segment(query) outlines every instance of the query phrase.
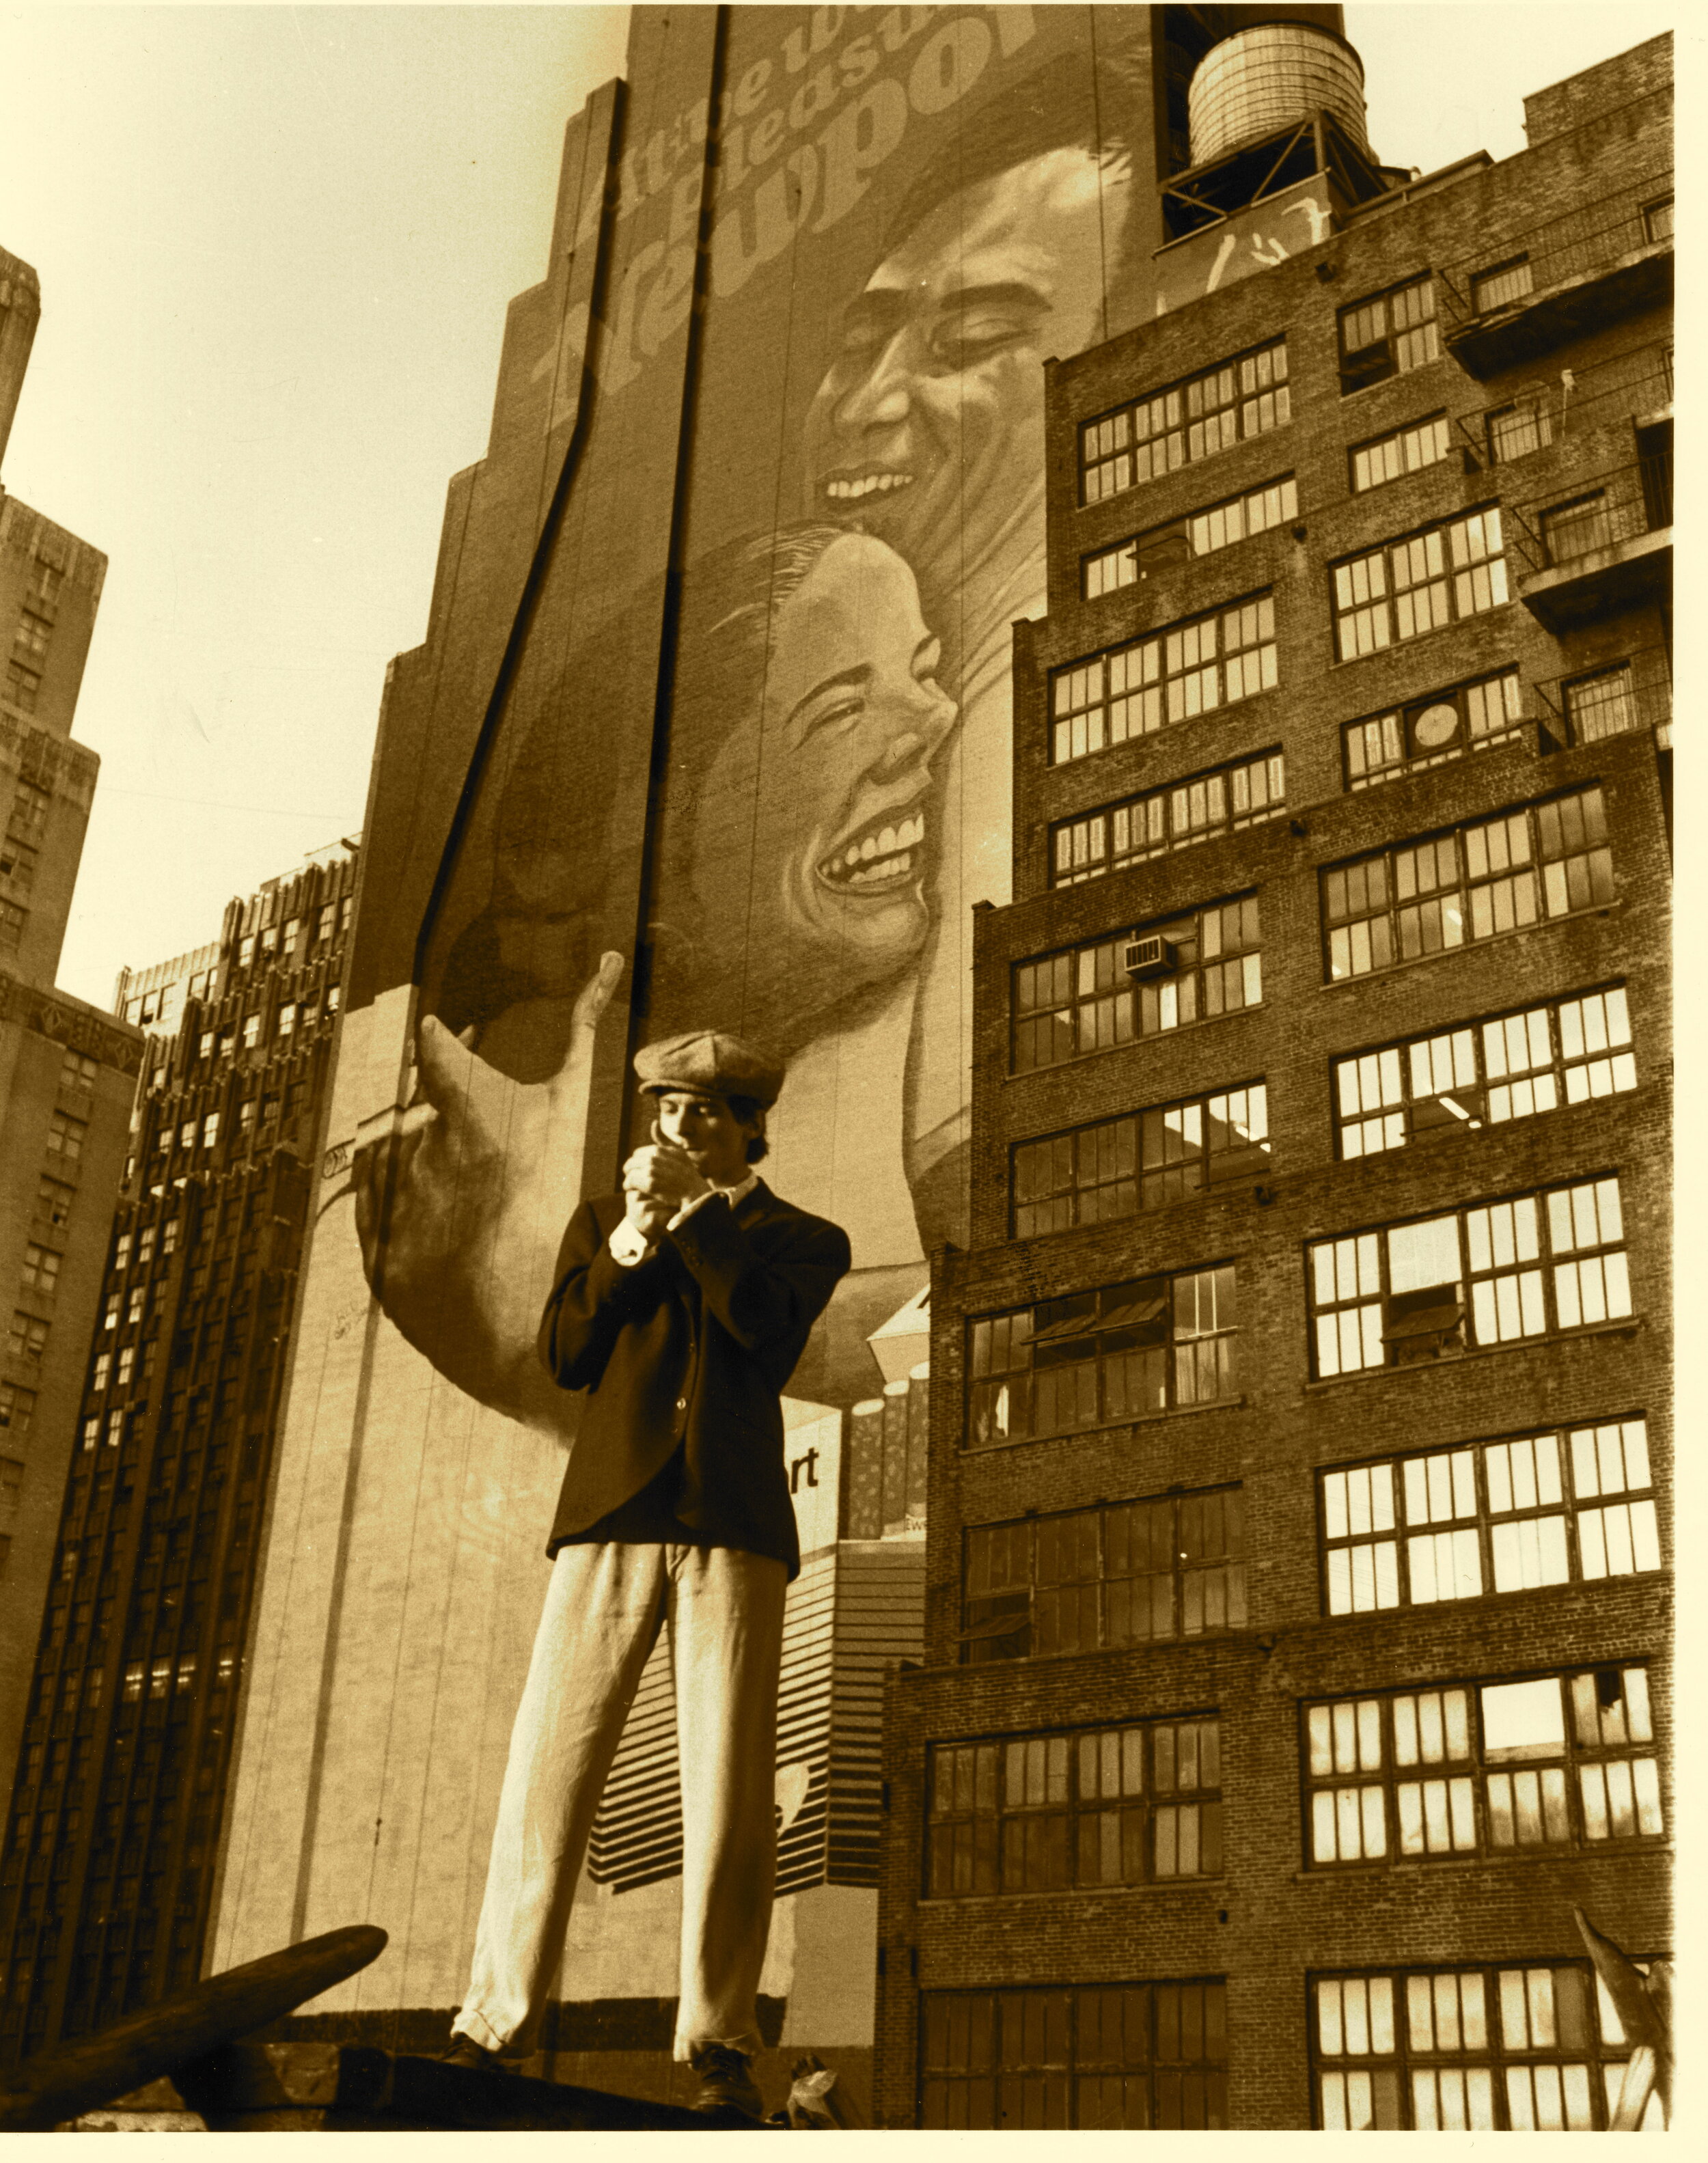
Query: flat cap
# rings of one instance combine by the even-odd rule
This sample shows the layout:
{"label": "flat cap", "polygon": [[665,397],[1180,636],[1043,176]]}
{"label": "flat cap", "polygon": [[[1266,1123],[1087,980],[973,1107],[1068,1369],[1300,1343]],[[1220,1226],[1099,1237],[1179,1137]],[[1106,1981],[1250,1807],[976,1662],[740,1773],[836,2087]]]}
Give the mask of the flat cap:
{"label": "flat cap", "polygon": [[654,1095],[679,1090],[726,1098],[734,1096],[752,1099],[765,1108],[773,1105],[780,1092],[785,1073],[783,1066],[754,1046],[722,1031],[697,1030],[675,1035],[645,1046],[636,1055],[633,1064],[643,1092]]}

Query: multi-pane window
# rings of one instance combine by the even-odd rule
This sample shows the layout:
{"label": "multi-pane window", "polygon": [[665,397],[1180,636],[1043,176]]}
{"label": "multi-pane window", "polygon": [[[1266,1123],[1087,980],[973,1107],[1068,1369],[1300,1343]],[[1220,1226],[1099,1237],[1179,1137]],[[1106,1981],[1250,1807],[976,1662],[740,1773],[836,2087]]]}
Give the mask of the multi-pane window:
{"label": "multi-pane window", "polygon": [[967,1447],[978,1448],[1119,1423],[1167,1410],[1231,1398],[1238,1394],[1236,1286],[1234,1267],[1227,1265],[1135,1280],[975,1320],[970,1325],[971,1396]]}
{"label": "multi-pane window", "polygon": [[1218,1981],[921,1994],[920,2124],[925,2129],[1221,2129],[1226,2128],[1228,2040],[1224,1984]]}
{"label": "multi-pane window", "polygon": [[1527,256],[1521,255],[1475,275],[1472,281],[1472,303],[1474,313],[1481,315],[1511,305],[1529,295],[1533,290],[1532,266]]}
{"label": "multi-pane window", "polygon": [[1084,598],[1093,600],[1210,553],[1297,516],[1297,492],[1294,476],[1287,476],[1124,540],[1113,547],[1088,554],[1082,559]]}
{"label": "multi-pane window", "polygon": [[1320,1379],[1389,1365],[1409,1364],[1622,1318],[1632,1312],[1618,1180],[1609,1176],[1345,1238],[1314,1242],[1307,1249],[1317,1375]]}
{"label": "multi-pane window", "polygon": [[1344,395],[1434,361],[1438,353],[1433,280],[1427,273],[1400,286],[1343,309],[1339,317],[1341,387]]}
{"label": "multi-pane window", "polygon": [[1635,1089],[1637,1076],[1627,999],[1623,987],[1613,987],[1335,1061],[1331,1067],[1340,1155],[1348,1160],[1399,1147],[1431,1130],[1477,1128]]}
{"label": "multi-pane window", "polygon": [[1661,1567],[1661,1552],[1645,1421],[1636,1417],[1335,1469],[1320,1474],[1324,1601],[1330,1615],[1360,1613],[1634,1574]]}
{"label": "multi-pane window", "polygon": [[99,1072],[98,1061],[90,1056],[67,1048],[61,1059],[60,1088],[86,1093],[92,1089]]}
{"label": "multi-pane window", "polygon": [[1082,883],[1141,862],[1280,816],[1286,809],[1284,756],[1279,749],[1212,769],[1056,824],[1050,831],[1050,883],[1054,886]]}
{"label": "multi-pane window", "polygon": [[1449,422],[1443,413],[1393,430],[1353,448],[1350,457],[1352,492],[1362,493],[1446,459],[1450,444]]}
{"label": "multi-pane window", "polygon": [[[1045,1067],[1257,1004],[1262,995],[1258,899],[1255,894],[1014,966],[1013,978],[1013,1069],[1017,1074]],[[1136,980],[1124,965],[1129,947],[1138,939],[1157,939],[1163,972]]]}
{"label": "multi-pane window", "polygon": [[1492,505],[1379,547],[1333,567],[1332,592],[1338,657],[1344,662],[1382,649],[1504,604],[1508,598],[1500,509]]}
{"label": "multi-pane window", "polygon": [[0,1381],[0,1432],[13,1443],[21,1443],[31,1426],[36,1400],[36,1392],[11,1382]]}
{"label": "multi-pane window", "polygon": [[1486,439],[1491,459],[1496,464],[1510,464],[1550,444],[1553,439],[1553,414],[1545,392],[1539,392],[1491,411],[1485,416]]}
{"label": "multi-pane window", "polygon": [[20,947],[28,920],[28,911],[19,905],[8,900],[0,899],[0,948],[13,952]]}
{"label": "multi-pane window", "polygon": [[1585,1963],[1533,1964],[1318,1977],[1310,1986],[1318,2124],[1327,2131],[1589,2131],[1609,2125],[1631,2048],[1609,1996]]}
{"label": "multi-pane window", "polygon": [[87,1121],[57,1111],[50,1115],[46,1144],[48,1151],[74,1160],[81,1157],[87,1130]]}
{"label": "multi-pane window", "polygon": [[1307,1860],[1313,1867],[1575,1847],[1658,1838],[1665,1832],[1646,1668],[1611,1666],[1511,1681],[1447,1685],[1345,1699],[1304,1707]]}
{"label": "multi-pane window", "polygon": [[1244,1513],[1242,1490],[1232,1487],[967,1528],[964,1551],[962,1658],[971,1663],[1032,1658],[1192,1637],[1245,1626],[1246,1616]]}
{"label": "multi-pane window", "polygon": [[15,1310],[8,1330],[8,1349],[11,1356],[33,1361],[39,1360],[44,1354],[49,1334],[49,1323],[21,1310]]}
{"label": "multi-pane window", "polygon": [[1623,663],[1565,683],[1563,687],[1564,701],[1574,743],[1580,746],[1635,729],[1641,722],[1629,663]]}
{"label": "multi-pane window", "polygon": [[1645,207],[1643,212],[1644,235],[1651,242],[1671,241],[1674,237],[1674,199],[1671,195]]}
{"label": "multi-pane window", "polygon": [[1232,1180],[1259,1177],[1270,1167],[1265,1087],[1261,1082],[1018,1144],[1014,1150],[1012,1187],[1014,1235],[1022,1237],[1129,1216]]}
{"label": "multi-pane window", "polygon": [[1051,757],[1055,764],[1065,763],[1213,710],[1273,687],[1277,678],[1274,601],[1265,594],[1054,672],[1051,679]]}
{"label": "multi-pane window", "polygon": [[1612,531],[1606,492],[1598,490],[1542,512],[1539,525],[1547,562],[1552,565],[1564,564],[1587,554],[1607,549],[1612,544]]}
{"label": "multi-pane window", "polygon": [[26,1245],[21,1276],[24,1288],[50,1295],[55,1289],[63,1257],[58,1251],[31,1242]]}
{"label": "multi-pane window", "polygon": [[246,1015],[244,1020],[242,1032],[242,1040],[244,1048],[254,1048],[259,1044],[261,1015],[257,1010]]}
{"label": "multi-pane window", "polygon": [[1219,1874],[1223,1867],[1218,1720],[1211,1716],[1131,1724],[1098,1731],[935,1746],[930,1752],[926,1896],[951,1898],[1126,1885]]}
{"label": "multi-pane window", "polygon": [[1080,445],[1082,504],[1093,504],[1277,427],[1291,418],[1286,344],[1283,338],[1082,427]]}
{"label": "multi-pane window", "polygon": [[1511,741],[1523,720],[1518,671],[1512,668],[1454,688],[1433,692],[1400,708],[1344,725],[1343,734],[1347,788],[1353,791],[1461,757],[1464,752]]}
{"label": "multi-pane window", "polygon": [[1609,904],[1615,893],[1602,791],[1591,787],[1323,873],[1323,914],[1328,933],[1328,977],[1338,982],[1393,966],[1403,961],[1523,930],[1540,921]]}
{"label": "multi-pane window", "polygon": [[21,780],[16,784],[11,812],[8,818],[8,832],[28,841],[39,841],[44,834],[52,799],[50,791],[34,783]]}

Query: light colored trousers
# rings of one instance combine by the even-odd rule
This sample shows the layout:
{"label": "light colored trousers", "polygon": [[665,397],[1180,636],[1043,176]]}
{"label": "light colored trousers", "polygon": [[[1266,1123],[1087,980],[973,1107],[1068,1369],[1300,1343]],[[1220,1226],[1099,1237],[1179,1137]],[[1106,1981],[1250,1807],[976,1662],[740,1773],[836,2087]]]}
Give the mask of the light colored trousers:
{"label": "light colored trousers", "polygon": [[780,1560],[730,1548],[609,1542],[567,1545],[558,1551],[510,1747],[477,1934],[469,1991],[453,2026],[488,2050],[526,2056],[535,2048],[595,1813],[647,1659],[667,1618],[677,1710],[684,1839],[679,1996],[674,2057],[709,2041],[757,2052],[757,1997],[769,1928],[776,1862],[775,1747],[786,1568]]}

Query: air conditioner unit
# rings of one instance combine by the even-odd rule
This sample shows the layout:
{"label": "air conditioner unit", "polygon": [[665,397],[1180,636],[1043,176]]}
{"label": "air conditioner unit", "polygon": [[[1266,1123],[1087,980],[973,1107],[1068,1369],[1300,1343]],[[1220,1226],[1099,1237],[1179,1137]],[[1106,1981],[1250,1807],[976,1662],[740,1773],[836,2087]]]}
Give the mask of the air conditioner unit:
{"label": "air conditioner unit", "polygon": [[1134,978],[1151,977],[1171,972],[1176,965],[1175,950],[1168,940],[1158,935],[1127,940],[1123,946],[1122,966],[1126,973]]}

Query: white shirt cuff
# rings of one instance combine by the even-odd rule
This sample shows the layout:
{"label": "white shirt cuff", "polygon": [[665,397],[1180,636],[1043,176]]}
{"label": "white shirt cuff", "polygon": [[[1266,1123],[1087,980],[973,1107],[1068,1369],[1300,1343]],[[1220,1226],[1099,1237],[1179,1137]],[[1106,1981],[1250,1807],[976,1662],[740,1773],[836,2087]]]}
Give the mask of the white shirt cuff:
{"label": "white shirt cuff", "polygon": [[634,1267],[645,1260],[653,1249],[644,1236],[626,1218],[620,1221],[610,1236],[608,1244],[611,1254],[620,1265],[627,1268]]}

